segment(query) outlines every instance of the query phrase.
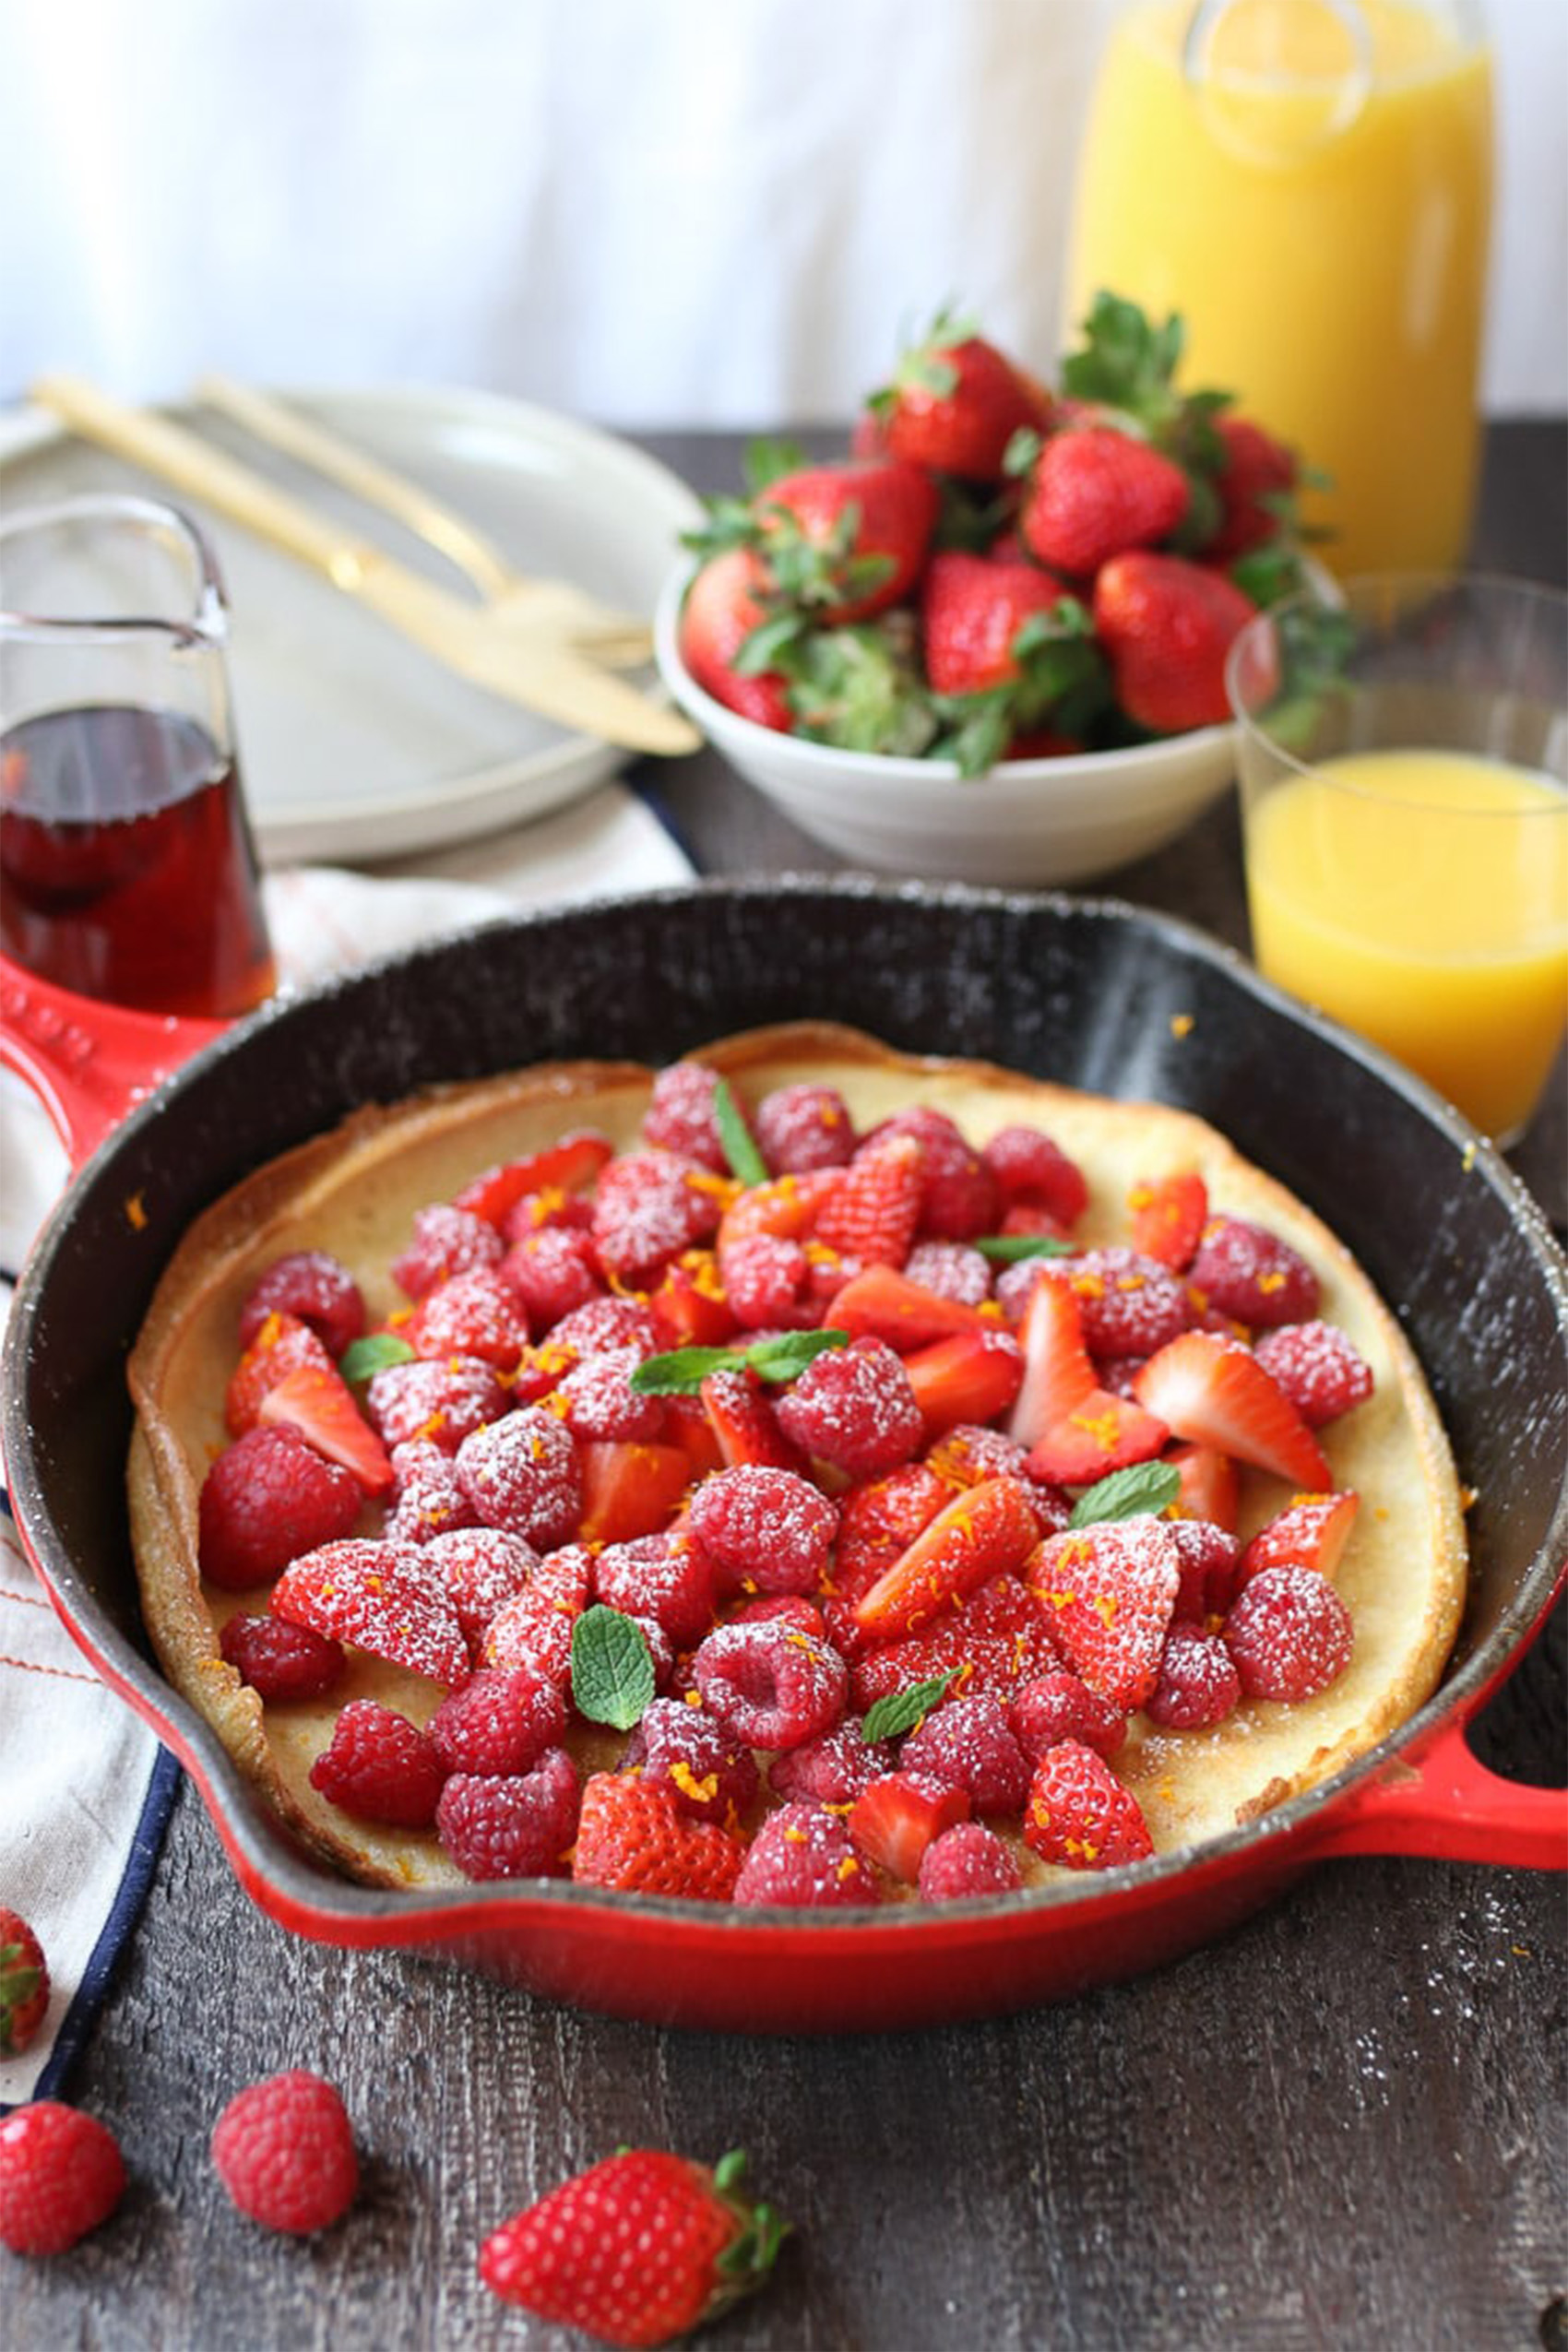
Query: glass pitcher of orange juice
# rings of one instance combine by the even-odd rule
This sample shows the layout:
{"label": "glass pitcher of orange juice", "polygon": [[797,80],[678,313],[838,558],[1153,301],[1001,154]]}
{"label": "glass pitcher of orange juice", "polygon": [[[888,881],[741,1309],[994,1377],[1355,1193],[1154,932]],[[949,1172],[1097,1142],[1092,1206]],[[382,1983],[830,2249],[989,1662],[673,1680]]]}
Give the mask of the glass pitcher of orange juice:
{"label": "glass pitcher of orange juice", "polygon": [[1081,155],[1067,267],[1065,334],[1072,339],[1101,288],[1185,322],[1184,385],[1224,389],[1326,481],[1305,491],[1300,506],[1335,572],[1445,568],[1461,563],[1468,542],[1479,453],[1478,387],[1484,321],[1492,168],[1491,59],[1478,11],[1468,0],[1134,0],[1119,13],[1102,64]]}

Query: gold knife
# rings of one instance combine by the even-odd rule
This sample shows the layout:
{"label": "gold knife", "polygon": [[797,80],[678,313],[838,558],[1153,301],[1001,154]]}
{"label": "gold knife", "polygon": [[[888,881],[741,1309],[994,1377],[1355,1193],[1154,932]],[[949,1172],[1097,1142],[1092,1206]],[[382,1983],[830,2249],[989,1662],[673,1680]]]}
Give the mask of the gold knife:
{"label": "gold knife", "polygon": [[481,607],[421,578],[367,540],[344,532],[266,478],[160,414],[123,405],[79,377],[51,373],[30,386],[29,397],[84,437],[150,472],[299,559],[470,683],[586,733],[638,751],[673,756],[697,749],[701,737],[684,718],[574,653],[562,636],[540,635],[537,646],[521,645],[516,630],[493,626]]}

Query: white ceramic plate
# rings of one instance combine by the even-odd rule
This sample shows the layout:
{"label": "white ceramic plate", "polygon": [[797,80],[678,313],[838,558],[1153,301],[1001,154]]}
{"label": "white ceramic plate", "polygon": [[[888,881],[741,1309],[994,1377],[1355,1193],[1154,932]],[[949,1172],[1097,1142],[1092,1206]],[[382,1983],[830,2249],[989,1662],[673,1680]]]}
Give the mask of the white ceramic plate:
{"label": "white ceramic plate", "polygon": [[[305,568],[192,504],[219,552],[232,610],[232,674],[242,767],[257,845],[265,861],[384,859],[458,840],[540,815],[585,794],[624,762],[627,754],[466,684]],[[467,388],[399,388],[291,392],[284,396],[440,497],[483,530],[522,571],[568,579],[621,608],[650,614],[683,531],[701,517],[700,500],[669,469],[617,437],[549,411]],[[77,440],[32,410],[0,420],[0,501],[9,507],[107,486],[171,494],[126,464]],[[461,579],[399,529],[310,472],[277,457],[212,413],[196,407],[172,413],[433,577],[461,589]]]}

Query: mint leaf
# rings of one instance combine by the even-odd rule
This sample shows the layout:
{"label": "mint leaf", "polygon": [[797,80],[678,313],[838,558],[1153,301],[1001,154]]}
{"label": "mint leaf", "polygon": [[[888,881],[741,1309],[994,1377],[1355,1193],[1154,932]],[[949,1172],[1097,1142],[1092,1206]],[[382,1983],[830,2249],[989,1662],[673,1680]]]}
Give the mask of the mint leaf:
{"label": "mint leaf", "polygon": [[945,1693],[957,1669],[953,1669],[937,1677],[912,1684],[879,1698],[868,1711],[861,1723],[861,1737],[868,1744],[901,1735],[916,1728]]}
{"label": "mint leaf", "polygon": [[636,1394],[659,1396],[697,1393],[704,1380],[717,1372],[752,1370],[767,1382],[780,1385],[795,1378],[818,1353],[848,1344],[849,1333],[836,1329],[780,1333],[742,1348],[694,1346],[645,1359],[631,1373],[629,1384]]}
{"label": "mint leaf", "polygon": [[655,1694],[655,1670],[647,1642],[640,1628],[620,1612],[600,1603],[586,1609],[574,1626],[571,1652],[572,1696],[578,1712],[589,1720],[627,1731],[639,1720]]}
{"label": "mint leaf", "polygon": [[971,1244],[989,1259],[1004,1264],[1011,1264],[1033,1258],[1070,1255],[1075,1253],[1075,1245],[1058,1237],[1045,1234],[1020,1234],[1016,1235],[992,1235],[980,1237]]}
{"label": "mint leaf", "polygon": [[1074,1529],[1142,1515],[1160,1513],[1174,1502],[1180,1491],[1180,1477],[1175,1466],[1166,1462],[1146,1462],[1111,1473],[1085,1491],[1073,1505],[1069,1524]]}
{"label": "mint leaf", "polygon": [[743,1361],[764,1380],[775,1384],[783,1384],[797,1377],[815,1357],[824,1352],[849,1345],[849,1334],[841,1329],[826,1328],[779,1334],[756,1342],[744,1351]]}
{"label": "mint leaf", "polygon": [[719,1138],[732,1173],[745,1187],[757,1186],[769,1181],[769,1171],[747,1126],[728,1081],[720,1076],[715,1084],[713,1101]]}
{"label": "mint leaf", "polygon": [[367,1381],[376,1372],[390,1366],[414,1360],[415,1350],[405,1339],[391,1332],[378,1332],[365,1335],[350,1342],[338,1361],[338,1369],[343,1379],[350,1384]]}

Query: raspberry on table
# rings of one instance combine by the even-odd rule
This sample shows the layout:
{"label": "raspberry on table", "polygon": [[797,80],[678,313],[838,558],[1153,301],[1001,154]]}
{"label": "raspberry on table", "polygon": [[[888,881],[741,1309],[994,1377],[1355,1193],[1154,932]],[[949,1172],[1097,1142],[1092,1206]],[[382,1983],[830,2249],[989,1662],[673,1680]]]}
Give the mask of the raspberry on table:
{"label": "raspberry on table", "polygon": [[770,1091],[757,1105],[754,1119],[754,1136],[770,1172],[776,1176],[847,1165],[858,1141],[851,1117],[841,1092],[830,1086],[800,1081]]}
{"label": "raspberry on table", "polygon": [[691,1706],[684,1700],[656,1698],[649,1704],[629,1739],[623,1759],[623,1768],[639,1767],[646,1777],[669,1783],[677,1809],[696,1818],[712,1819],[731,1826],[753,1804],[761,1780],[752,1748],[731,1734],[705,1706]]}
{"label": "raspberry on table", "polygon": [[328,1747],[318,1754],[309,1769],[310,1784],[331,1802],[355,1817],[390,1826],[419,1829],[431,1828],[446,1773],[429,1734],[401,1714],[372,1699],[355,1699],[339,1712]]}
{"label": "raspberry on table", "polygon": [[774,1904],[791,1907],[833,1908],[877,1904],[881,1898],[873,1874],[858,1855],[842,1817],[815,1804],[792,1800],[768,1814],[754,1837],[735,1883],[731,1899],[742,1908]]}
{"label": "raspberry on table", "polygon": [[774,1410],[779,1428],[793,1443],[859,1482],[877,1478],[915,1457],[924,1440],[924,1420],[900,1357],[882,1340],[864,1336],[814,1357],[778,1401]]}
{"label": "raspberry on table", "polygon": [[310,1250],[289,1253],[272,1262],[262,1273],[242,1304],[237,1334],[242,1350],[253,1344],[270,1313],[282,1312],[298,1318],[314,1329],[335,1361],[365,1329],[365,1307],[358,1284],[340,1261],[326,1251]]}
{"label": "raspberry on table", "polygon": [[559,1745],[566,1727],[567,1709],[562,1695],[549,1680],[526,1667],[480,1669],[461,1689],[445,1696],[428,1725],[430,1740],[445,1773],[496,1776],[524,1776],[548,1749]]}
{"label": "raspberry on table", "polygon": [[497,1265],[505,1253],[505,1244],[495,1228],[475,1213],[444,1203],[435,1203],[416,1211],[412,1222],[412,1237],[408,1246],[394,1259],[389,1269],[393,1279],[410,1299],[422,1300],[440,1283],[474,1267]]}
{"label": "raspberry on table", "polygon": [[448,1778],[436,1811],[436,1828],[442,1846],[468,1879],[484,1881],[559,1874],[575,1835],[580,1789],[576,1767],[564,1747],[548,1748],[526,1774],[503,1776],[456,1772]]}
{"label": "raspberry on table", "polygon": [[559,1417],[540,1406],[526,1405],[465,1437],[456,1455],[458,1483],[484,1524],[507,1529],[543,1550],[568,1540],[576,1530],[582,1508],[582,1473],[576,1441]]}
{"label": "raspberry on table", "polygon": [[286,2234],[307,2235],[329,2227],[348,2210],[358,2190],[359,2168],[350,2121],[339,2090],[323,2077],[305,2069],[291,2069],[247,2086],[228,2102],[213,2129],[210,2149],[213,2164],[237,2209],[266,2227]]}
{"label": "raspberry on table", "polygon": [[1192,1623],[1177,1621],[1167,1637],[1158,1682],[1144,1705],[1149,1719],[1164,1728],[1189,1729],[1206,1727],[1226,1717],[1240,1702],[1241,1683],[1237,1669],[1223,1640]]}
{"label": "raspberry on table", "polygon": [[220,1653],[265,1703],[287,1704],[323,1696],[337,1685],[346,1669],[346,1657],[340,1643],[310,1628],[267,1614],[235,1613],[225,1621],[220,1636]]}
{"label": "raspberry on table", "polygon": [[1303,1257],[1281,1237],[1250,1220],[1222,1214],[1210,1218],[1184,1277],[1198,1312],[1228,1317],[1254,1330],[1298,1323],[1315,1317],[1319,1301],[1318,1277]]}
{"label": "raspberry on table", "polygon": [[772,1596],[804,1595],[816,1589],[826,1571],[837,1526],[837,1508],[811,1481],[790,1470],[765,1465],[738,1465],[711,1475],[696,1488],[687,1510],[687,1531],[716,1569],[721,1590],[747,1589]]}
{"label": "raspberry on table", "polygon": [[1285,1324],[1261,1335],[1253,1352],[1312,1427],[1321,1427],[1368,1398],[1373,1393],[1374,1376],[1352,1341],[1339,1327],[1317,1319]]}
{"label": "raspberry on table", "polygon": [[325,1458],[293,1430],[280,1425],[252,1428],[215,1458],[203,1481],[198,1501],[198,1560],[203,1577],[223,1590],[242,1591],[274,1579],[297,1556],[350,1533],[358,1518],[362,1498],[359,1484],[346,1468]]}
{"label": "raspberry on table", "polygon": [[953,1698],[938,1705],[902,1742],[898,1768],[963,1791],[977,1812],[1015,1813],[1021,1811],[1028,1788],[1032,1761],[1011,1728],[1006,1706],[994,1692]]}
{"label": "raspberry on table", "polygon": [[22,2256],[47,2256],[64,2252],[106,2219],[119,2203],[127,2180],[122,2152],[113,2133],[98,2118],[61,2102],[44,2098],[22,2105],[0,2119],[0,2242]]}
{"label": "raspberry on table", "polygon": [[438,1360],[418,1359],[387,1365],[373,1375],[365,1389],[366,1415],[388,1449],[422,1440],[454,1455],[466,1437],[505,1415],[511,1400],[493,1366],[479,1358],[456,1352]]}
{"label": "raspberry on table", "polygon": [[1353,1627],[1349,1613],[1334,1586],[1313,1569],[1283,1564],[1261,1570],[1247,1582],[1233,1604],[1223,1628],[1223,1637],[1246,1697],[1299,1702],[1327,1689],[1348,1666],[1353,1645]]}
{"label": "raspberry on table", "polygon": [[842,1714],[848,1693],[848,1668],[830,1644],[777,1621],[720,1625],[700,1644],[692,1661],[692,1677],[705,1702],[729,1732],[753,1748],[773,1751],[795,1747],[831,1729]]}
{"label": "raspberry on table", "polygon": [[994,1831],[980,1822],[968,1821],[953,1824],[934,1837],[921,1859],[916,1889],[921,1900],[940,1903],[1016,1892],[1022,1885],[1022,1875],[1012,1851]]}

